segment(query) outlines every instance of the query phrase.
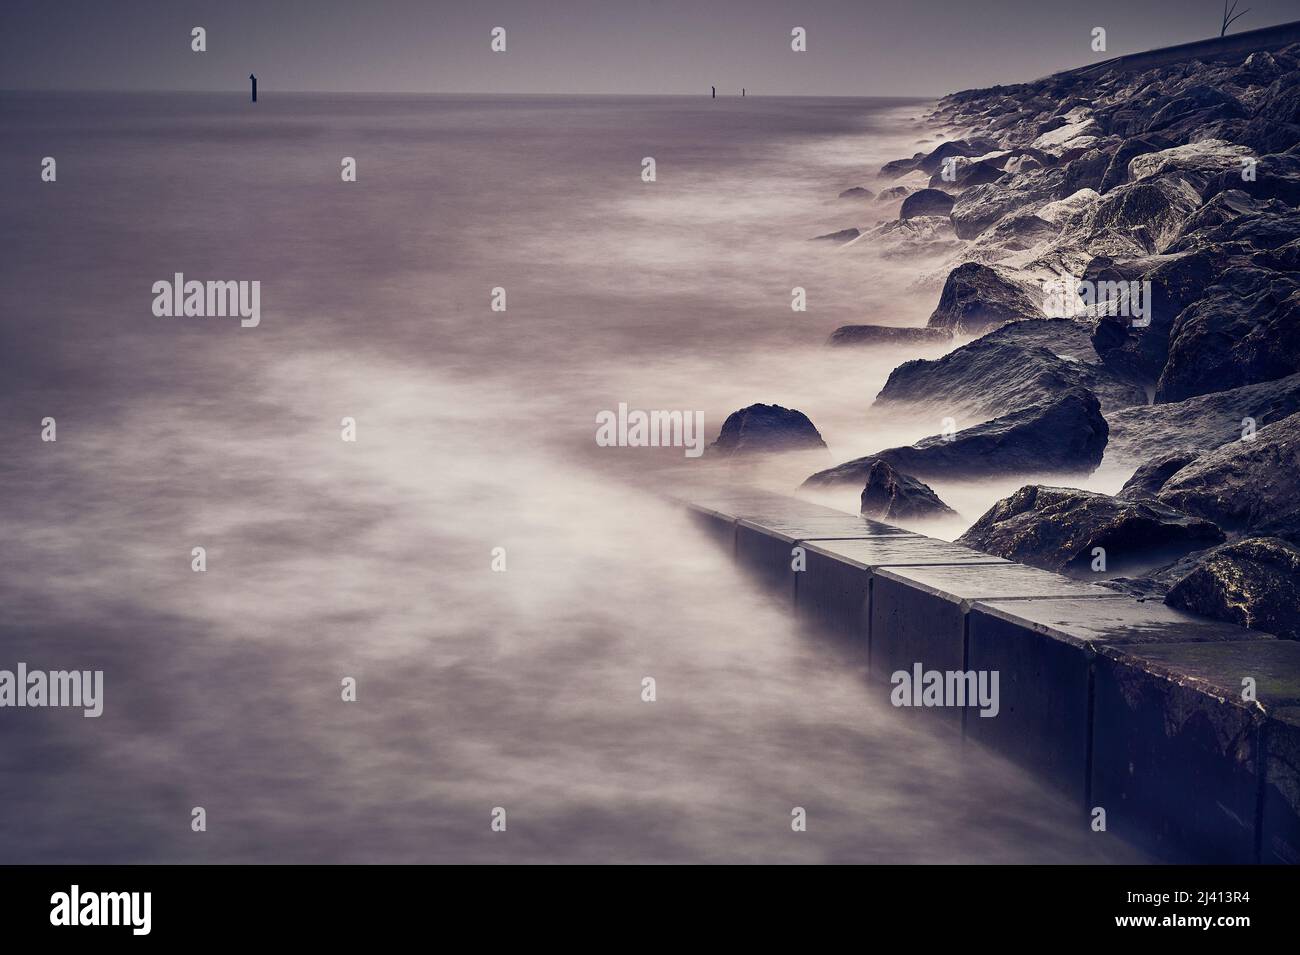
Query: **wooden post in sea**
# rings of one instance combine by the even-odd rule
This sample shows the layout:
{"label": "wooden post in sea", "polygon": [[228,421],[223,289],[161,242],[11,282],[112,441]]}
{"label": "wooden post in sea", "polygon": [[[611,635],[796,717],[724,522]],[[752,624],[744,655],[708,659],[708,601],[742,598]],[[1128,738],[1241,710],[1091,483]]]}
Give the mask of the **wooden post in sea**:
{"label": "wooden post in sea", "polygon": [[711,87],[711,98],[716,98],[716,86],[712,86],[714,87]]}
{"label": "wooden post in sea", "polygon": [[257,77],[253,74],[251,72],[249,78],[251,82],[251,102],[256,103],[257,101]]}

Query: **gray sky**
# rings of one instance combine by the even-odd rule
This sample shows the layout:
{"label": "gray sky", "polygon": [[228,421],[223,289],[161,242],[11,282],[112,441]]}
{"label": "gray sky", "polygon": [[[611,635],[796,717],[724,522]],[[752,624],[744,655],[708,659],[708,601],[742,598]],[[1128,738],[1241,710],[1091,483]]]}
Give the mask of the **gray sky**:
{"label": "gray sky", "polygon": [[[1108,29],[1108,56],[1217,35],[1222,5],[1212,0],[898,0],[456,0],[5,0],[0,11],[0,89],[244,89],[249,71],[257,73],[262,90],[461,92],[695,93],[717,84],[722,94],[747,86],[755,94],[922,95],[1030,79],[1100,58],[1088,46],[1094,25]],[[1253,11],[1233,26],[1235,32],[1300,18],[1295,0],[1242,0]],[[501,55],[489,51],[489,31],[498,25],[507,30],[508,51]],[[792,53],[789,32],[797,25],[808,30],[808,52]],[[190,52],[191,27],[207,28],[208,53]]]}

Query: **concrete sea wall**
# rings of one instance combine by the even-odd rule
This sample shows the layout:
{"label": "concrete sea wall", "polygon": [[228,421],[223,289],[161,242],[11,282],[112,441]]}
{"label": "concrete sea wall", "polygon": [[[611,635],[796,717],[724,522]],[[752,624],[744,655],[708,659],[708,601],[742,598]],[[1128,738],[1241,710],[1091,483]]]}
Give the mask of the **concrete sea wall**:
{"label": "concrete sea wall", "polygon": [[924,670],[997,672],[1000,699],[996,715],[986,719],[974,705],[915,710],[1032,771],[1080,805],[1082,825],[1093,825],[1100,808],[1110,831],[1168,861],[1232,863],[1300,863],[1300,644],[1176,611],[1160,603],[1139,601],[1111,590],[792,498],[751,490],[699,492],[680,498],[696,524],[764,588],[782,600],[811,627],[854,646],[871,685],[888,695],[891,675],[921,664]]}

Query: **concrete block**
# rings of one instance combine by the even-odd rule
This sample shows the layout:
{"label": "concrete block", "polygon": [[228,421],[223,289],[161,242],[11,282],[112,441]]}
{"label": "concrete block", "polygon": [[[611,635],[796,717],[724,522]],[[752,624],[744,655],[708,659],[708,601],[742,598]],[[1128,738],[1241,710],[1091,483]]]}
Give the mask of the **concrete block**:
{"label": "concrete block", "polygon": [[[1236,864],[1254,862],[1267,827],[1261,822],[1267,789],[1261,775],[1268,762],[1264,748],[1265,726],[1275,712],[1300,704],[1300,642],[1262,639],[1227,642],[1144,644],[1099,648],[1095,672],[1092,774],[1092,802],[1107,809],[1108,828],[1169,861]],[[1282,806],[1273,801],[1269,840],[1292,838]],[[1278,733],[1279,782],[1288,745],[1284,723]],[[1244,678],[1255,680],[1256,701],[1242,700]]]}
{"label": "concrete block", "polygon": [[819,515],[800,518],[773,518],[762,520],[742,519],[736,525],[736,555],[738,564],[750,571],[768,588],[788,597],[793,604],[796,580],[803,572],[793,570],[794,548],[809,541],[914,536],[893,526],[838,512],[832,516]]}
{"label": "concrete block", "polygon": [[1279,707],[1264,727],[1266,764],[1261,825],[1261,862],[1268,864],[1300,864],[1300,707]]}
{"label": "concrete block", "polygon": [[968,612],[968,665],[970,669],[999,671],[1000,711],[994,718],[966,717],[966,736],[1031,769],[1084,806],[1089,806],[1093,666],[1097,647],[1109,645],[1267,639],[1240,627],[1187,614],[1154,602],[1125,599],[1099,601],[1091,597],[979,601]]}
{"label": "concrete block", "polygon": [[967,547],[919,535],[899,534],[847,540],[820,540],[807,542],[807,569],[796,575],[796,607],[802,618],[827,633],[860,644],[865,662],[870,617],[869,602],[871,581],[876,568],[961,564],[1008,564],[1006,560],[981,553]]}
{"label": "concrete block", "polygon": [[965,615],[974,601],[1005,598],[1087,597],[1101,600],[1124,599],[1117,592],[1011,562],[999,565],[983,565],[883,568],[875,572],[872,588],[869,657],[872,674],[886,681],[895,670],[910,671],[917,661],[928,670],[966,670]]}

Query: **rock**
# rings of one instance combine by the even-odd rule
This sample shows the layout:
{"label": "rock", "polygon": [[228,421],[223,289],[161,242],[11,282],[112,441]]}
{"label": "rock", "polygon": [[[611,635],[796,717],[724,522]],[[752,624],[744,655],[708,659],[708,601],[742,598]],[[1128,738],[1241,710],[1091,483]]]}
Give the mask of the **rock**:
{"label": "rock", "polygon": [[1157,496],[1162,503],[1214,521],[1225,529],[1255,535],[1277,536],[1293,542],[1300,542],[1300,420],[1300,413],[1261,427],[1250,440],[1239,440],[1205,453],[1170,477]]}
{"label": "rock", "polygon": [[[1149,256],[1118,262],[1104,256],[1095,257],[1084,272],[1080,285],[1089,284],[1094,301],[1129,301],[1129,306],[1121,308],[1101,308],[1095,312],[1092,342],[1103,362],[1117,374],[1154,385],[1168,360],[1170,334],[1176,319],[1187,306],[1199,300],[1222,267],[1224,256],[1208,250]],[[1139,303],[1123,296],[1124,290],[1142,289]],[[1140,319],[1135,312],[1140,310],[1144,313]]]}
{"label": "rock", "polygon": [[1201,196],[1206,196],[1208,185],[1224,172],[1235,173],[1239,180],[1243,164],[1242,160],[1253,155],[1248,147],[1213,139],[1209,140],[1138,155],[1129,162],[1129,177],[1134,183],[1173,174],[1192,185]]}
{"label": "rock", "polygon": [[1060,125],[1037,137],[1029,146],[1054,157],[1061,157],[1075,150],[1086,150],[1094,139],[1104,131],[1090,116],[1077,121]]}
{"label": "rock", "polygon": [[801,412],[776,405],[755,404],[728,415],[717,439],[708,449],[712,453],[726,456],[822,449],[826,448],[825,442],[810,420]]}
{"label": "rock", "polygon": [[993,150],[997,145],[991,141],[984,139],[946,141],[927,154],[918,153],[910,160],[897,160],[886,164],[881,170],[881,175],[888,178],[896,178],[913,171],[921,171],[927,174],[933,174],[939,169],[944,159],[953,156],[965,157],[980,156]]}
{"label": "rock", "polygon": [[1100,190],[1102,180],[1111,160],[1111,156],[1105,149],[1093,147],[1077,158],[1069,162],[1065,167],[1064,188],[1074,192],[1086,188],[1094,190]]}
{"label": "rock", "polygon": [[881,191],[876,198],[876,202],[889,202],[902,200],[916,190],[912,187],[906,186],[896,186]]}
{"label": "rock", "polygon": [[1006,161],[1005,154],[993,154],[992,158],[972,159],[954,159],[951,179],[943,178],[948,171],[943,165],[931,178],[929,182],[930,188],[942,189],[946,187],[956,189],[962,189],[970,186],[994,182],[1004,175],[1002,164]]}
{"label": "rock", "polygon": [[1076,390],[947,436],[931,436],[910,447],[893,448],[816,473],[803,482],[807,487],[864,482],[872,464],[880,459],[921,480],[1032,473],[1090,473],[1100,463],[1107,441],[1107,426],[1096,397],[1088,391]]}
{"label": "rock", "polygon": [[1004,323],[1042,316],[1040,292],[992,267],[976,263],[966,263],[953,270],[947,277],[938,305],[928,320],[929,327],[949,328],[959,333],[979,332]]}
{"label": "rock", "polygon": [[945,216],[949,214],[954,202],[953,197],[947,193],[940,190],[926,188],[911,194],[904,199],[899,214],[899,219],[908,219],[921,216]]}
{"label": "rock", "polygon": [[946,329],[922,327],[904,327],[869,325],[845,325],[835,330],[826,343],[832,346],[895,345],[925,343],[943,344],[951,339],[951,333]]}
{"label": "rock", "polygon": [[954,204],[950,214],[959,238],[972,239],[1005,216],[1018,210],[1034,211],[1044,204],[1063,197],[1071,191],[1065,186],[1065,170],[1060,168],[1048,168],[1033,171],[993,183],[974,186],[962,192]]}
{"label": "rock", "polygon": [[1184,448],[1165,453],[1139,467],[1115,496],[1130,500],[1140,500],[1155,497],[1173,475],[1199,456],[1200,450],[1189,448]]}
{"label": "rock", "polygon": [[1208,451],[1242,439],[1245,418],[1253,419],[1258,429],[1300,411],[1300,373],[1282,379],[1199,396],[1180,402],[1131,407],[1106,414],[1110,431],[1106,464],[1122,467],[1133,467],[1184,448]]}
{"label": "rock", "polygon": [[919,216],[912,218],[891,220],[881,224],[868,233],[873,248],[885,258],[912,257],[919,255],[938,256],[955,249],[961,245],[950,222],[946,217],[934,216]]}
{"label": "rock", "polygon": [[1248,112],[1236,98],[1226,92],[1204,84],[1196,84],[1181,92],[1157,102],[1155,110],[1142,124],[1141,132],[1159,132],[1176,139],[1183,139],[1198,127],[1214,121],[1248,116]]}
{"label": "rock", "polygon": [[1084,241],[1085,246],[1092,254],[1121,258],[1133,257],[1163,252],[1178,238],[1184,224],[1201,204],[1200,195],[1186,182],[1176,177],[1167,179],[1150,179],[1117,187],[1104,196],[1095,213],[1090,230]]}
{"label": "rock", "polygon": [[1211,195],[1227,190],[1239,190],[1258,200],[1276,199],[1291,206],[1300,205],[1300,155],[1280,154],[1260,156],[1255,163],[1252,179],[1242,179],[1243,168],[1240,164],[1222,171],[1211,180],[1206,192]]}
{"label": "rock", "polygon": [[929,486],[916,479],[901,473],[885,461],[877,461],[872,464],[867,473],[866,484],[861,495],[861,515],[871,519],[890,521],[899,521],[948,516],[956,516],[956,512],[943,503]]}
{"label": "rock", "polygon": [[1133,501],[1075,489],[1030,485],[999,501],[960,537],[958,542],[986,553],[1053,571],[1089,570],[1097,557],[1095,547],[1104,549],[1105,572],[1164,566],[1173,558],[1224,540],[1223,532],[1210,521],[1194,517],[1152,501]]}
{"label": "rock", "polygon": [[1083,388],[1097,395],[1103,411],[1147,402],[1146,390],[1120,379],[1101,365],[1088,340],[1087,326],[1067,319],[1030,319],[997,329],[935,360],[914,360],[903,363],[892,371],[873,408],[893,403],[938,404],[951,408],[962,407],[967,413],[984,418],[1040,403],[1063,392]]}
{"label": "rock", "polygon": [[1203,555],[1194,569],[1169,589],[1165,602],[1175,608],[1234,623],[1247,628],[1265,631],[1287,639],[1300,639],[1300,549],[1276,537],[1255,537],[1222,545]]}
{"label": "rock", "polygon": [[1285,377],[1300,369],[1300,284],[1295,277],[1249,266],[1228,268],[1200,299],[1177,316],[1170,331],[1168,360],[1156,384],[1156,402],[1178,401],[1192,396]]}
{"label": "rock", "polygon": [[1258,105],[1255,112],[1256,118],[1276,123],[1300,125],[1300,73],[1293,72],[1278,78],[1270,87]]}
{"label": "rock", "polygon": [[1176,144],[1166,137],[1153,134],[1130,137],[1124,140],[1111,156],[1108,164],[1102,176],[1098,192],[1105,193],[1117,186],[1129,181],[1129,163],[1137,156],[1170,148]]}
{"label": "rock", "polygon": [[872,199],[875,195],[872,191],[863,187],[852,187],[839,193],[838,198],[844,199],[863,200],[863,201]]}
{"label": "rock", "polygon": [[857,228],[851,228],[832,233],[816,236],[810,241],[830,241],[842,244],[856,239],[861,233]]}

